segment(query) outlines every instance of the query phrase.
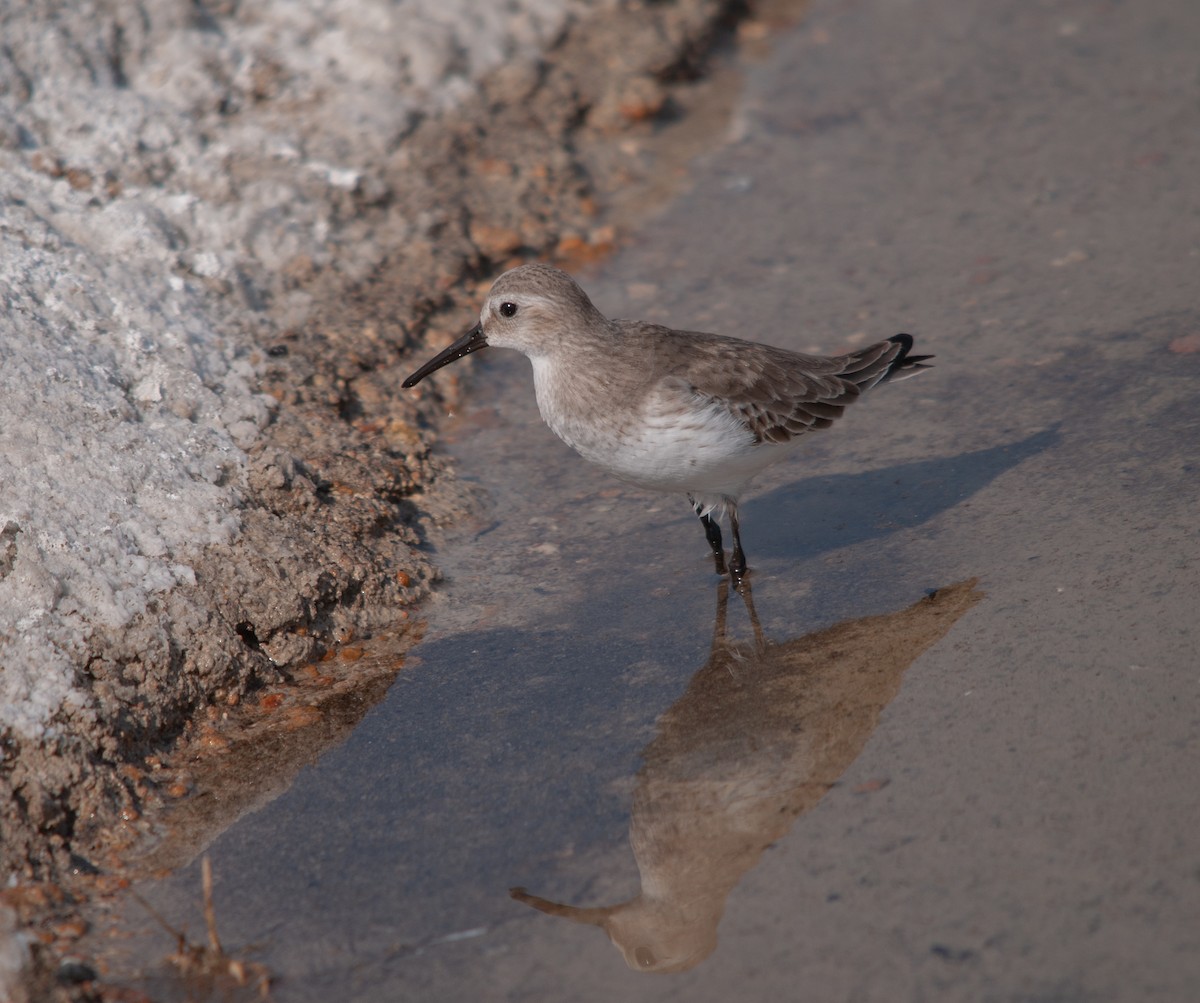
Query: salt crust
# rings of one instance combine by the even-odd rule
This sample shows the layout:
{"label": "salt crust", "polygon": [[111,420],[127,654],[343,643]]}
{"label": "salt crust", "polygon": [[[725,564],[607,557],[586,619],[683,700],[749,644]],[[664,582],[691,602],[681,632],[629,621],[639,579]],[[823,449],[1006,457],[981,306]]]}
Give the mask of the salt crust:
{"label": "salt crust", "polygon": [[353,274],[369,268],[378,249],[338,245],[330,200],[370,183],[372,164],[399,147],[418,115],[451,107],[489,68],[550,40],[573,12],[606,4],[581,0],[520,0],[483,4],[465,0],[278,0],[215,13],[163,0],[14,5],[0,12],[0,177],[0,288],[4,309],[0,324],[0,733],[52,741],[57,716],[86,714],[84,690],[75,686],[93,630],[122,628],[166,591],[195,584],[189,554],[236,539],[249,449],[269,419],[273,401],[254,390],[259,357],[254,336],[304,317],[304,294],[281,297],[272,283],[275,273],[302,254]]}

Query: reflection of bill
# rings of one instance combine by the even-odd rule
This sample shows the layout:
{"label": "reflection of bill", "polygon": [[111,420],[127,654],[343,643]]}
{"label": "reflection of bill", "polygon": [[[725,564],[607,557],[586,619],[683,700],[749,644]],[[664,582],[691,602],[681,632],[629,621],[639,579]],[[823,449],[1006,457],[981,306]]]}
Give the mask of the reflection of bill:
{"label": "reflection of bill", "polygon": [[763,640],[748,590],[744,594],[755,632],[754,644],[726,640],[727,581],[720,583],[712,652],[683,695],[658,721],[658,737],[646,748],[631,811],[630,839],[640,873],[641,894],[626,903],[608,907],[582,908],[551,902],[516,888],[511,896],[548,914],[602,927],[634,970],[672,973],[692,968],[715,950],[718,926],[728,894],[768,846],[782,837],[800,813],[812,809],[860,753],[884,708],[897,693],[904,670],[984,595],[969,581],[943,589],[898,613],[855,620],[780,645]]}

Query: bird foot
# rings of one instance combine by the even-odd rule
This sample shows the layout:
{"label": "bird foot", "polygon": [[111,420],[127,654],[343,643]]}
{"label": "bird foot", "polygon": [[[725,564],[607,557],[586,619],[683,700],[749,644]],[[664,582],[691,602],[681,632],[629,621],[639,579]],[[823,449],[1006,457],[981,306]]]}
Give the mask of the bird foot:
{"label": "bird foot", "polygon": [[749,572],[744,555],[736,551],[731,554],[729,562],[727,563],[723,552],[713,551],[715,573],[721,577],[728,576],[735,588],[741,591],[743,582]]}
{"label": "bird foot", "polygon": [[749,569],[744,566],[739,570],[731,567],[729,571],[729,577],[734,587],[739,593],[743,593],[748,587],[748,581]]}

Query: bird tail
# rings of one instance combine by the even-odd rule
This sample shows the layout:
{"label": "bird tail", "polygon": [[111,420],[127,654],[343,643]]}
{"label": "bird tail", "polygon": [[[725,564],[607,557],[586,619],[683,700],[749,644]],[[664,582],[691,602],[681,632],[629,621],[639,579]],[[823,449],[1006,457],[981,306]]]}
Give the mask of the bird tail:
{"label": "bird tail", "polygon": [[890,363],[886,371],[879,381],[881,383],[891,380],[898,381],[912,377],[922,370],[932,368],[928,360],[934,359],[933,355],[910,355],[914,343],[911,335],[902,332],[886,340],[901,347],[899,352]]}
{"label": "bird tail", "polygon": [[928,360],[933,359],[932,355],[910,355],[914,340],[909,334],[898,334],[888,339],[840,357],[842,368],[838,376],[856,385],[860,391],[866,391],[886,381],[906,379],[929,367]]}

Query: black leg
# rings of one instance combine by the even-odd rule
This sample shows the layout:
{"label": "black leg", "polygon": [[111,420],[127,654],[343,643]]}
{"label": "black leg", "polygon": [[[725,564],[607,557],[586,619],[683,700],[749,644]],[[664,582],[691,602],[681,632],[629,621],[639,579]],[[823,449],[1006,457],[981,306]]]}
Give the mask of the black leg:
{"label": "black leg", "polygon": [[721,532],[718,522],[708,515],[702,515],[700,517],[705,530],[707,540],[715,556],[723,559],[723,541]]}
{"label": "black leg", "polygon": [[722,575],[726,573],[722,534],[718,522],[709,515],[703,513],[703,507],[689,495],[689,499],[704,528],[707,540],[713,553],[717,574]]}
{"label": "black leg", "polygon": [[736,584],[740,584],[742,578],[746,572],[747,568],[746,560],[740,539],[738,514],[736,503],[730,500],[726,502],[734,544],[730,564],[730,574]]}

